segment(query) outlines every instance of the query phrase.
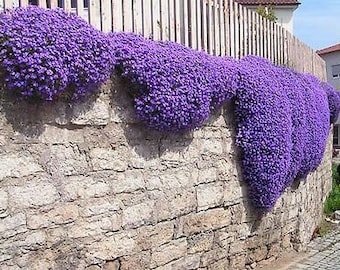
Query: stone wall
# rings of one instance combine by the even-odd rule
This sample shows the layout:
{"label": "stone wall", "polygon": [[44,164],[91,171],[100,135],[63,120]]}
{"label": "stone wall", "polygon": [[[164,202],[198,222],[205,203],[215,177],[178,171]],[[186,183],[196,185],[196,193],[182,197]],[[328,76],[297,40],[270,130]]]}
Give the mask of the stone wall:
{"label": "stone wall", "polygon": [[39,105],[22,103],[12,103],[1,96],[0,153],[0,269],[86,269],[90,270],[105,269],[135,270],[140,269],[246,269],[273,260],[280,252],[294,248],[303,249],[321,218],[323,201],[331,185],[331,142],[329,142],[324,160],[316,172],[309,175],[307,181],[295,184],[279,201],[273,212],[263,215],[251,207],[247,195],[247,186],[242,180],[239,164],[240,157],[234,144],[235,130],[232,105],[227,105],[210,119],[204,127],[188,134],[176,135],[167,135],[148,130],[134,119],[132,101],[125,92],[128,87],[116,79],[101,88],[101,93],[84,104],[68,105],[63,103]]}

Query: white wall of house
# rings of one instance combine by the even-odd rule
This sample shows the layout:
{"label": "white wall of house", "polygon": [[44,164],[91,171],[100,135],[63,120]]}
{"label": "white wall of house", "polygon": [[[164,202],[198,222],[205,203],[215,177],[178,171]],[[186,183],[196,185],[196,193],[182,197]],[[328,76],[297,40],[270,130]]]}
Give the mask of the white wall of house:
{"label": "white wall of house", "polygon": [[[293,34],[294,14],[294,12],[297,7],[295,6],[273,6],[273,10],[275,15],[277,18],[277,23],[286,29],[291,33]],[[257,9],[257,6],[246,6],[250,9],[255,10]]]}
{"label": "white wall of house", "polygon": [[339,90],[340,90],[340,76],[336,77],[333,77],[333,66],[338,65],[340,65],[340,51],[336,51],[336,52],[329,53],[327,54],[321,55],[321,57],[326,63],[327,77],[327,81],[335,88]]}

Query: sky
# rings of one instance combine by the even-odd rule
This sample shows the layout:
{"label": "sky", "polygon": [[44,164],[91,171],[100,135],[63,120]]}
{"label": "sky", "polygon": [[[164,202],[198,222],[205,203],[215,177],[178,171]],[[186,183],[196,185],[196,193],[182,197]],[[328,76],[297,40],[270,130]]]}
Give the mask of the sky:
{"label": "sky", "polygon": [[315,50],[327,47],[340,43],[340,0],[300,0],[301,5],[297,9],[294,14],[294,35],[298,37],[302,41]]}

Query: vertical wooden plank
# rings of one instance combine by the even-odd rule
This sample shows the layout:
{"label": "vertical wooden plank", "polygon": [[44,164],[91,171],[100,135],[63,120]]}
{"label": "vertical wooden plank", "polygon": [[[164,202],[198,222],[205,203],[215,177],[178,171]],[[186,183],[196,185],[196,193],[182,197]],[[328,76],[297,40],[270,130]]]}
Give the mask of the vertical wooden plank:
{"label": "vertical wooden plank", "polygon": [[133,13],[132,0],[124,0],[123,3],[123,31],[128,32],[133,32]]}
{"label": "vertical wooden plank", "polygon": [[249,11],[248,10],[249,14],[248,15],[251,19],[251,26],[252,24],[251,30],[251,34],[250,32],[251,38],[251,53],[252,55],[256,55],[257,51],[256,50],[256,38],[257,26],[258,28],[257,23],[255,15],[255,12]]}
{"label": "vertical wooden plank", "polygon": [[8,9],[13,7],[13,3],[12,0],[4,0],[4,9]]}
{"label": "vertical wooden plank", "polygon": [[181,17],[182,19],[181,13],[181,9],[182,5],[181,4],[181,0],[174,0],[175,2],[175,36],[176,36],[175,39],[176,42],[181,43],[182,37],[182,33],[181,24],[182,26]]}
{"label": "vertical wooden plank", "polygon": [[71,12],[71,0],[63,0],[64,2],[64,10],[69,12],[70,10]]}
{"label": "vertical wooden plank", "polygon": [[[99,30],[101,30],[101,25],[100,2],[97,0],[89,0],[89,23],[94,27]],[[64,2],[69,1],[69,3],[66,7],[66,2],[65,5],[65,9],[68,10],[71,6],[70,0],[64,0],[66,1]]]}
{"label": "vertical wooden plank", "polygon": [[208,52],[208,28],[207,21],[208,23],[207,16],[208,16],[207,9],[207,1],[205,0],[201,0],[202,10],[202,27],[201,25],[202,31],[202,47],[204,51]]}
{"label": "vertical wooden plank", "polygon": [[133,0],[133,29],[134,33],[141,34],[143,34],[143,9],[142,4],[144,3],[140,0]]}
{"label": "vertical wooden plank", "polygon": [[184,1],[182,1],[183,12],[182,13],[183,31],[182,34],[182,42],[185,46],[189,46],[189,21],[188,4],[188,0]]}
{"label": "vertical wooden plank", "polygon": [[153,25],[152,24],[152,1],[150,0],[143,0],[143,6],[142,4],[143,12],[143,36],[147,38],[153,37],[152,36],[152,29]]}
{"label": "vertical wooden plank", "polygon": [[238,4],[238,9],[239,27],[239,59],[241,59],[244,55],[244,25],[243,10],[243,6],[239,5]]}
{"label": "vertical wooden plank", "polygon": [[229,19],[230,17],[230,56],[232,57],[236,57],[236,48],[235,44],[236,40],[235,33],[235,15],[234,4],[232,0],[229,0],[229,4],[230,14]]}
{"label": "vertical wooden plank", "polygon": [[239,6],[237,3],[233,3],[234,7],[234,17],[235,21],[234,22],[235,42],[235,57],[238,59],[240,59],[240,21]]}
{"label": "vertical wooden plank", "polygon": [[[55,8],[58,7],[58,0],[50,0],[50,4],[51,8]],[[78,3],[80,1],[77,1],[77,5]],[[28,0],[24,0],[26,1]],[[80,2],[82,2],[81,0]]]}
{"label": "vertical wooden plank", "polygon": [[243,14],[244,32],[244,39],[243,48],[244,46],[243,55],[245,56],[249,55],[250,48],[251,44],[249,42],[249,35],[250,27],[248,19],[248,9],[244,7],[243,8]]}
{"label": "vertical wooden plank", "polygon": [[176,37],[175,33],[176,29],[175,18],[175,1],[173,0],[169,0],[169,40],[174,41],[176,41]]}
{"label": "vertical wooden plank", "polygon": [[[101,8],[100,12],[101,16],[101,30],[105,32],[111,32],[112,30],[112,13],[111,0],[101,0]],[[80,2],[82,2],[81,0]],[[79,3],[79,0],[78,1]]]}
{"label": "vertical wooden plank", "polygon": [[273,30],[274,28],[273,33],[274,41],[273,45],[274,51],[274,62],[277,66],[279,64],[278,57],[278,44],[277,40],[278,36],[277,29],[277,24],[275,24],[277,23],[273,24]]}
{"label": "vertical wooden plank", "polygon": [[[46,0],[38,0],[38,6],[42,8],[47,8],[47,4]],[[65,1],[66,3],[66,0]]]}
{"label": "vertical wooden plank", "polygon": [[224,25],[225,33],[225,39],[226,55],[229,56],[231,55],[230,50],[230,11],[229,2],[228,0],[224,0],[224,8],[223,13],[224,21],[225,27]]}
{"label": "vertical wooden plank", "polygon": [[[20,0],[20,6],[22,7],[26,7],[28,4],[28,0]],[[0,1],[1,1],[2,0],[0,0]]]}
{"label": "vertical wooden plank", "polygon": [[207,10],[208,16],[207,25],[208,43],[208,48],[207,52],[210,54],[213,54],[214,50],[214,32],[213,21],[214,23],[213,16],[213,1],[209,0],[207,0]]}
{"label": "vertical wooden plank", "polygon": [[152,0],[152,35],[154,40],[160,40],[161,38],[161,29],[160,10],[160,4],[159,0]]}
{"label": "vertical wooden plank", "polygon": [[225,20],[224,13],[224,8],[225,10],[224,4],[224,0],[219,0],[219,16],[220,34],[220,54],[221,56],[225,56],[226,54],[225,37],[225,23],[224,18]]}
{"label": "vertical wooden plank", "polygon": [[219,56],[220,56],[221,52],[220,45],[220,29],[219,14],[219,10],[220,8],[218,4],[218,0],[214,0],[213,3],[214,1],[214,34],[215,40],[214,55]]}
{"label": "vertical wooden plank", "polygon": [[[84,2],[81,0],[77,0],[76,3],[76,11],[77,15],[83,18],[86,18],[88,22],[88,17],[87,15],[89,14],[85,14],[84,9]],[[52,4],[51,5],[52,7]]]}
{"label": "vertical wooden plank", "polygon": [[200,0],[197,1],[196,10],[196,15],[197,21],[196,19],[197,35],[197,49],[200,50],[202,49],[202,1]]}
{"label": "vertical wooden plank", "polygon": [[[160,21],[161,37],[162,40],[169,40],[169,13],[168,0],[160,0],[160,13],[161,19]],[[140,0],[137,1],[141,2]]]}
{"label": "vertical wooden plank", "polygon": [[189,7],[190,13],[190,20],[189,29],[190,35],[189,44],[191,48],[196,49],[197,49],[197,19],[196,15],[197,5],[196,6],[197,0],[190,0],[190,9]]}
{"label": "vertical wooden plank", "polygon": [[[113,23],[112,21],[113,27],[113,31],[117,32],[122,31],[123,31],[123,8],[122,1],[120,0],[114,0],[112,1],[112,5]],[[143,0],[145,1],[147,0]],[[150,1],[152,0],[148,0]],[[150,15],[151,17],[151,14]]]}

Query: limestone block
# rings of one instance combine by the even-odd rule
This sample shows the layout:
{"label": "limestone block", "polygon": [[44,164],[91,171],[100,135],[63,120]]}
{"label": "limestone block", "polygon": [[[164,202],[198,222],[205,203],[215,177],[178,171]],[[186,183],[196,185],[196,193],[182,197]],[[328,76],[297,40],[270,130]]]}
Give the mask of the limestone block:
{"label": "limestone block", "polygon": [[73,116],[71,119],[71,123],[75,125],[79,125],[84,126],[82,125],[100,126],[107,125],[109,121],[110,117],[109,106],[106,101],[98,99],[92,104],[90,104],[91,100],[90,102],[78,103],[73,104]]}
{"label": "limestone block", "polygon": [[214,240],[214,234],[211,232],[207,232],[209,233],[203,233],[194,235],[188,238],[188,253],[198,253],[203,251],[207,251],[211,249],[212,249],[213,244]]}
{"label": "limestone block", "polygon": [[61,186],[62,193],[63,198],[69,201],[73,201],[77,199],[87,199],[101,197],[107,195],[111,192],[111,188],[108,180],[103,179],[102,181],[96,180],[91,177],[77,176],[73,176],[68,178],[63,178]]}
{"label": "limestone block", "polygon": [[153,268],[157,266],[161,266],[169,262],[182,257],[186,254],[187,250],[187,242],[185,238],[180,239],[174,240],[169,243],[163,245],[159,247],[154,250],[152,250],[151,261],[151,268]]}
{"label": "limestone block", "polygon": [[165,265],[155,268],[155,270],[165,270],[182,269],[189,270],[198,269],[200,264],[200,255],[189,255],[179,259]]}
{"label": "limestone block", "polygon": [[120,269],[120,264],[118,260],[114,260],[116,261],[110,261],[106,262],[103,266],[103,270],[120,270],[121,268]]}
{"label": "limestone block", "polygon": [[30,175],[38,172],[42,172],[43,170],[41,167],[31,156],[22,154],[4,154],[0,156],[0,182],[3,178],[8,177],[16,177],[18,178]]}
{"label": "limestone block", "polygon": [[168,242],[173,238],[174,232],[174,222],[162,222],[152,226],[144,226],[139,228],[138,231],[137,236],[136,243],[140,249],[145,250],[157,247]]}
{"label": "limestone block", "polygon": [[208,231],[209,230],[213,230],[227,226],[231,224],[231,217],[229,209],[220,208],[216,208],[195,214],[190,214],[179,218],[179,221],[177,234],[178,236],[185,235],[191,235],[200,232]]}
{"label": "limestone block", "polygon": [[8,195],[6,191],[4,190],[0,190],[0,218],[2,218],[8,215],[7,211],[8,205]]}
{"label": "limestone block", "polygon": [[120,147],[116,149],[99,148],[95,148],[90,151],[90,157],[92,161],[93,170],[96,171],[105,170],[124,171],[127,169],[128,165],[128,161],[127,157],[128,151],[129,150],[124,147]]}
{"label": "limestone block", "polygon": [[88,246],[88,251],[87,258],[97,258],[103,260],[113,260],[119,257],[129,255],[136,252],[136,243],[134,239],[135,235],[133,235],[128,232],[121,232],[104,238],[98,242],[94,242]]}
{"label": "limestone block", "polygon": [[143,172],[139,171],[135,171],[131,170],[132,171],[127,171],[123,173],[118,173],[115,178],[112,179],[111,182],[113,193],[121,193],[125,192],[126,193],[133,192],[140,189],[144,189],[145,187],[144,177]]}
{"label": "limestone block", "polygon": [[65,204],[55,208],[48,213],[49,220],[55,224],[62,225],[60,224],[65,224],[73,222],[78,218],[79,214],[78,206],[70,204]]}
{"label": "limestone block", "polygon": [[216,182],[218,183],[212,183],[199,185],[196,190],[197,194],[197,197],[198,211],[204,210],[221,204],[223,197],[224,185],[221,183]]}
{"label": "limestone block", "polygon": [[39,182],[28,182],[22,186],[12,186],[8,187],[9,198],[10,204],[16,207],[22,208],[35,207],[51,204],[57,200],[59,195],[55,186],[49,182],[45,181]]}
{"label": "limestone block", "polygon": [[77,146],[71,145],[51,145],[49,149],[47,149],[42,153],[41,157],[41,161],[46,169],[50,174],[59,175],[70,176],[68,175],[82,174],[88,171],[89,167],[87,162],[85,153],[80,151]]}
{"label": "limestone block", "polygon": [[1,238],[5,238],[10,237],[23,232],[27,231],[26,221],[26,217],[24,213],[18,213],[11,216],[8,216],[2,219],[0,219],[0,236]]}
{"label": "limestone block", "polygon": [[121,264],[119,270],[141,270],[150,269],[151,254],[150,251],[143,251],[136,254],[124,257],[121,260]]}
{"label": "limestone block", "polygon": [[105,214],[106,215],[110,215],[114,213],[118,210],[122,208],[122,203],[118,200],[113,200],[109,201],[103,198],[98,198],[100,199],[94,199],[90,200],[80,207],[80,215],[84,217],[91,217],[93,216]]}
{"label": "limestone block", "polygon": [[46,125],[43,133],[41,134],[39,138],[42,143],[51,143],[55,144],[68,143],[72,142],[75,143],[83,143],[84,141],[84,135],[82,131],[83,130],[75,130]]}
{"label": "limestone block", "polygon": [[150,223],[153,219],[153,214],[155,205],[155,201],[147,201],[127,208],[123,210],[123,227],[137,227],[143,224]]}

